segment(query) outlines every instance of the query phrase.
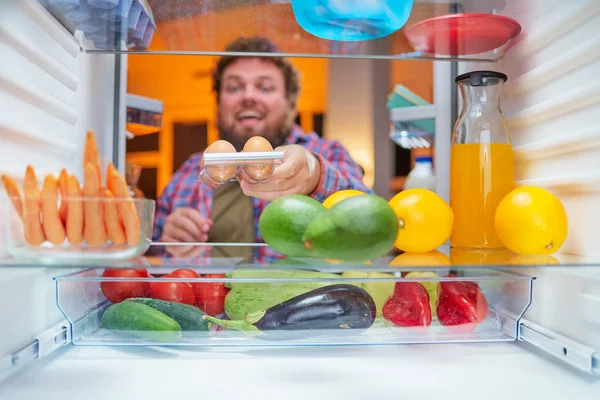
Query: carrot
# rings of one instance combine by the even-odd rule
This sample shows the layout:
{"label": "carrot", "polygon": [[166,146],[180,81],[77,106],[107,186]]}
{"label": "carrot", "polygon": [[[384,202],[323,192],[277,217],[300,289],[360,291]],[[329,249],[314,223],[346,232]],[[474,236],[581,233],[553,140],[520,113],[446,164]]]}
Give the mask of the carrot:
{"label": "carrot", "polygon": [[103,186],[102,185],[101,173],[99,153],[93,130],[88,130],[86,136],[85,144],[84,146],[83,163],[84,171],[88,164],[92,164],[96,174],[99,183],[99,187]]}
{"label": "carrot", "polygon": [[125,180],[121,174],[115,169],[113,169],[111,183],[115,197],[128,200],[119,201],[118,205],[119,213],[124,225],[128,244],[133,246],[138,245],[140,241],[141,231],[140,221],[134,204],[132,200]]}
{"label": "carrot", "polygon": [[60,192],[61,200],[60,198],[59,216],[64,225],[66,224],[67,214],[67,202],[66,200],[68,192],[68,184],[69,176],[65,168],[62,168],[59,176],[58,185]]}
{"label": "carrot", "polygon": [[114,173],[116,170],[113,164],[109,162],[106,172],[106,180],[107,188],[112,192],[110,193],[115,193],[113,183],[113,177]]}
{"label": "carrot", "polygon": [[45,177],[42,192],[42,205],[43,229],[47,240],[56,245],[62,244],[64,242],[66,234],[61,220],[59,216],[57,205],[58,203],[58,184],[57,179],[52,175],[50,174]]}
{"label": "carrot", "polygon": [[23,212],[24,232],[25,240],[31,245],[39,245],[45,241],[45,237],[42,229],[42,225],[40,219],[40,192],[35,172],[32,166],[28,165],[26,169],[24,184],[24,207]]}
{"label": "carrot", "polygon": [[88,245],[100,245],[106,243],[106,231],[104,221],[104,213],[101,199],[103,196],[101,191],[96,168],[91,162],[85,165],[84,176],[84,183],[83,187],[84,199],[85,221],[84,228],[84,236]]}
{"label": "carrot", "polygon": [[2,174],[1,178],[3,185],[10,199],[20,218],[24,217],[23,216],[23,201],[20,190],[15,180],[9,176]]}
{"label": "carrot", "polygon": [[82,204],[82,194],[78,180],[74,175],[70,175],[68,181],[67,195],[68,206],[68,210],[66,222],[66,228],[69,244],[73,245],[77,245],[81,244],[83,240],[84,218],[84,212]]}
{"label": "carrot", "polygon": [[125,232],[118,214],[117,204],[114,200],[114,196],[110,190],[105,189],[105,198],[107,199],[105,203],[105,219],[108,238],[113,244],[118,245],[122,245],[126,243],[126,239]]}

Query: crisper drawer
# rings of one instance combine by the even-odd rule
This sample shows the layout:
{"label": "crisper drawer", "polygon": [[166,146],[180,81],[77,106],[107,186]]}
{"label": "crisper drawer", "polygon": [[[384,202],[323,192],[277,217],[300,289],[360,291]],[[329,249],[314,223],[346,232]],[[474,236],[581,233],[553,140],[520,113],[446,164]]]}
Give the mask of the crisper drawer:
{"label": "crisper drawer", "polygon": [[264,269],[260,266],[183,268],[163,266],[133,269],[111,269],[95,268],[56,277],[57,305],[71,324],[73,345],[111,345],[144,346],[150,345],[195,346],[374,345],[422,343],[483,342],[515,341],[518,336],[519,320],[531,302],[533,277],[491,268],[421,268],[417,271],[385,266],[295,266]]}

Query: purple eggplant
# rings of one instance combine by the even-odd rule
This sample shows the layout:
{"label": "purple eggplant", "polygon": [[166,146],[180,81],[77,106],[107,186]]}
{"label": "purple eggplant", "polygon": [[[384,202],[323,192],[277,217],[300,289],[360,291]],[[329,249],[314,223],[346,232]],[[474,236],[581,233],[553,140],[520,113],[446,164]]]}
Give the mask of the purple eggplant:
{"label": "purple eggplant", "polygon": [[251,332],[258,338],[269,340],[290,340],[329,335],[357,334],[371,327],[376,319],[376,305],[372,297],[364,290],[354,285],[342,284],[336,284],[315,289],[292,298],[270,308],[248,314],[244,320],[224,320],[212,317],[207,315],[203,317],[215,324],[230,329]]}

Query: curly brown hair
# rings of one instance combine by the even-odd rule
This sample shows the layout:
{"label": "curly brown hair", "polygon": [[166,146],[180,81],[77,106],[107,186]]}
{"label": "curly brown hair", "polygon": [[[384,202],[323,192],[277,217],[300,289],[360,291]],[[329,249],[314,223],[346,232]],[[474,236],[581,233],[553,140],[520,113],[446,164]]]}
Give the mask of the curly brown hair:
{"label": "curly brown hair", "polygon": [[[286,92],[286,96],[292,107],[296,108],[298,98],[300,90],[300,78],[298,70],[284,57],[274,56],[268,56],[263,59],[270,62],[281,70],[284,77]],[[263,37],[242,37],[228,44],[225,51],[230,52],[270,53],[276,53],[279,51],[274,43],[268,39]],[[219,100],[223,74],[226,68],[232,63],[243,56],[237,55],[225,55],[219,59],[213,72],[213,90]]]}

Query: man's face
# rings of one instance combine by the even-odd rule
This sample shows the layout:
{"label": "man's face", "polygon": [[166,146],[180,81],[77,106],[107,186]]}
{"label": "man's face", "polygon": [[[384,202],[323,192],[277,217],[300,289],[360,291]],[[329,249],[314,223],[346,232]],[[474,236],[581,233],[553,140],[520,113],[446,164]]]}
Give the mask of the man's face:
{"label": "man's face", "polygon": [[231,63],[225,70],[223,74],[218,109],[218,126],[221,139],[229,141],[240,152],[246,141],[252,136],[261,136],[268,140],[273,147],[282,146],[289,135],[293,121],[293,110],[286,96],[285,82],[283,74],[277,66],[267,60],[256,58],[240,58]]}

